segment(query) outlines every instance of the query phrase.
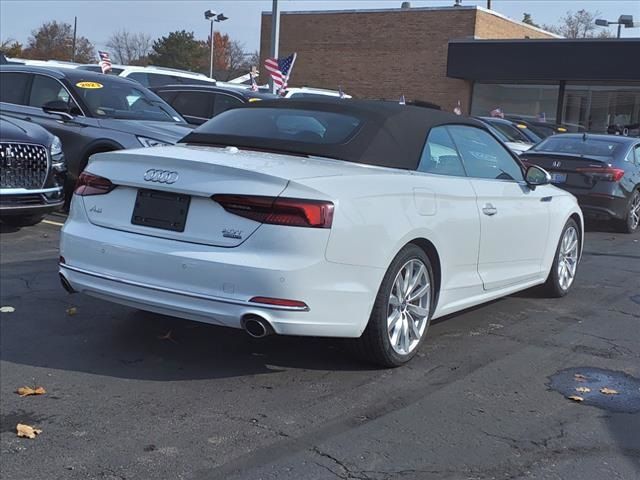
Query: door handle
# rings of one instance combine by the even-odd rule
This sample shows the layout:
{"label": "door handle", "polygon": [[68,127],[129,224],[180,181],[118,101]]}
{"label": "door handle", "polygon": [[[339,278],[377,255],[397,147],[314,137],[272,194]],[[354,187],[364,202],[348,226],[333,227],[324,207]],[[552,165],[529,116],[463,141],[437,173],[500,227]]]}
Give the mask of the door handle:
{"label": "door handle", "polygon": [[482,208],[483,213],[488,216],[492,216],[496,214],[497,214],[497,210],[492,204],[488,203]]}

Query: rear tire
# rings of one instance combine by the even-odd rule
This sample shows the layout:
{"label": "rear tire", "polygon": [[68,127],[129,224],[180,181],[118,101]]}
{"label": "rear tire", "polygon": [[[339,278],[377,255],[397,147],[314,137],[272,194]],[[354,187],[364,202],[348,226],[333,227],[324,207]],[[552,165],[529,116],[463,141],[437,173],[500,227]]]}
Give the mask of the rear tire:
{"label": "rear tire", "polygon": [[431,262],[423,250],[416,245],[410,243],[398,253],[387,270],[376,298],[368,324],[361,337],[353,341],[354,350],[361,358],[385,367],[397,367],[409,361],[416,353],[425,336],[433,310],[435,292]]}
{"label": "rear tire", "polygon": [[581,238],[581,234],[577,224],[572,218],[566,223],[557,246],[551,270],[544,285],[544,289],[548,296],[553,298],[557,298],[565,296],[571,288],[574,282],[577,271],[580,252]]}
{"label": "rear tire", "polygon": [[11,226],[18,227],[22,227],[31,226],[35,225],[39,223],[44,219],[44,215],[37,214],[35,215],[26,215],[6,216],[1,218],[2,222]]}
{"label": "rear tire", "polygon": [[618,229],[621,233],[629,233],[629,234],[637,232],[640,227],[640,190],[636,189],[631,196],[627,210],[625,219],[617,223]]}

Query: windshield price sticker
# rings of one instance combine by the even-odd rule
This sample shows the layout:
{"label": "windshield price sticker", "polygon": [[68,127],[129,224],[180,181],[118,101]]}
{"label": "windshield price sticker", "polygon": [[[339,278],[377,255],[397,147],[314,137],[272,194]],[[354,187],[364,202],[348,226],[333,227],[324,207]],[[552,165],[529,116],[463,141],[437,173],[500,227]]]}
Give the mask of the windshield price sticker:
{"label": "windshield price sticker", "polygon": [[95,82],[86,81],[82,81],[77,83],[76,82],[76,86],[80,88],[89,89],[99,89],[104,87],[101,83]]}

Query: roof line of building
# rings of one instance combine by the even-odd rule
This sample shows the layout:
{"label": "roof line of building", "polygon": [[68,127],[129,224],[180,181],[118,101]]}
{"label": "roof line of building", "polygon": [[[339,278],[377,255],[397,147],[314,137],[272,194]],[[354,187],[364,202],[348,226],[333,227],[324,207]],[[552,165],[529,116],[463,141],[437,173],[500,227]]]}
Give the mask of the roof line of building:
{"label": "roof line of building", "polygon": [[[543,29],[508,17],[496,11],[479,6],[473,5],[447,6],[423,7],[397,8],[375,9],[355,9],[335,10],[281,11],[281,15],[340,14],[375,13],[403,12],[420,11],[441,11],[478,10],[506,20],[533,30],[542,33],[548,34],[555,38],[564,38],[561,36],[547,31]],[[263,16],[271,15],[272,11],[262,11]]]}
{"label": "roof line of building", "polygon": [[546,30],[511,18],[496,11],[479,6],[475,6],[476,9],[492,15],[506,20],[528,28],[538,32],[550,35],[555,38],[564,38],[563,36],[550,32]]}

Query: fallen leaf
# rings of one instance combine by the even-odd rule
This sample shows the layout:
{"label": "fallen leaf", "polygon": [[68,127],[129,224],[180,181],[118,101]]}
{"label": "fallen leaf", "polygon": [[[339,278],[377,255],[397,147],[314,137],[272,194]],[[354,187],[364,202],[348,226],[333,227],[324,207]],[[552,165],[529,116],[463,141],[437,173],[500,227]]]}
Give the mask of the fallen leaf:
{"label": "fallen leaf", "polygon": [[585,375],[580,374],[574,374],[574,378],[576,381],[583,382],[587,380]]}
{"label": "fallen leaf", "polygon": [[43,431],[40,429],[34,428],[28,425],[18,423],[16,428],[18,437],[23,437],[33,439]]}
{"label": "fallen leaf", "polygon": [[605,388],[601,388],[600,391],[602,394],[609,395],[617,395],[619,392],[617,390],[611,389],[604,387]]}
{"label": "fallen leaf", "polygon": [[167,340],[177,343],[175,339],[172,336],[172,330],[169,330],[166,334],[158,336],[157,338],[160,340]]}
{"label": "fallen leaf", "polygon": [[42,387],[37,387],[34,389],[30,387],[25,386],[17,389],[16,393],[18,393],[21,397],[33,395],[42,395],[46,393],[46,390]]}
{"label": "fallen leaf", "polygon": [[15,308],[11,306],[3,306],[1,307],[0,308],[0,313],[11,313],[15,312]]}
{"label": "fallen leaf", "polygon": [[575,389],[577,392],[584,393],[588,393],[592,390],[590,388],[586,387],[578,387]]}
{"label": "fallen leaf", "polygon": [[67,309],[66,312],[69,316],[73,316],[77,314],[77,308],[75,307],[71,307]]}
{"label": "fallen leaf", "polygon": [[570,395],[572,396],[568,396],[567,398],[576,402],[581,402],[585,399],[583,397],[575,395]]}

